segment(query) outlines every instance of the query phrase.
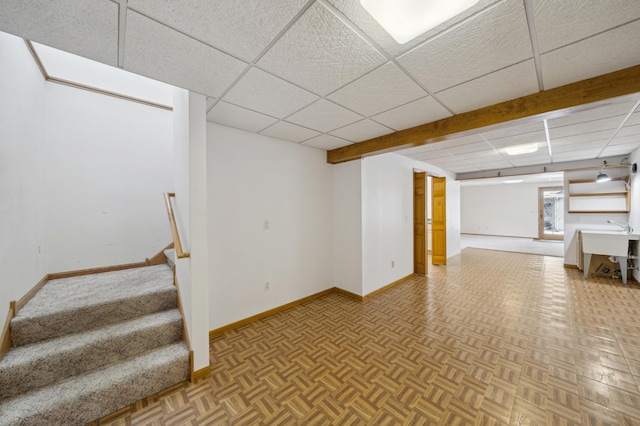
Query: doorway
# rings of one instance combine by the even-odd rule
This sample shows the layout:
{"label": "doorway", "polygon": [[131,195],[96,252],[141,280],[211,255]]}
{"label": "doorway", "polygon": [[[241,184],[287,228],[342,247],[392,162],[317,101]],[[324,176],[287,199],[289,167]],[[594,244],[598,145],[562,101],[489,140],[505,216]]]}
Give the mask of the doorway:
{"label": "doorway", "polygon": [[428,266],[427,257],[427,237],[426,198],[427,194],[426,179],[426,172],[414,170],[413,177],[413,208],[414,250],[414,273],[420,275],[427,275]]}
{"label": "doorway", "polygon": [[552,187],[540,187],[538,190],[538,235],[539,239],[554,240],[562,240],[564,237],[564,191],[562,186],[556,186]]}
{"label": "doorway", "polygon": [[431,219],[432,241],[432,265],[446,265],[447,261],[446,234],[446,178],[432,176],[431,181],[431,206],[432,210]]}

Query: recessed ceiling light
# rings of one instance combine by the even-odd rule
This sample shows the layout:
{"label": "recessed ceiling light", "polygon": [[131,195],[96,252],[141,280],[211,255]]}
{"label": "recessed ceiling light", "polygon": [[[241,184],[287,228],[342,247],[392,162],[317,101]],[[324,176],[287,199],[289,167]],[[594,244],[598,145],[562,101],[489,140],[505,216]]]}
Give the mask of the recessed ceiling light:
{"label": "recessed ceiling light", "polygon": [[538,151],[538,143],[527,143],[529,144],[524,144],[506,147],[504,149],[505,153],[511,156],[519,155],[528,154]]}
{"label": "recessed ceiling light", "polygon": [[516,183],[520,183],[524,181],[521,179],[516,179],[514,180],[507,180],[503,182],[509,184]]}
{"label": "recessed ceiling light", "polygon": [[409,41],[457,15],[475,5],[480,0],[360,0],[361,4],[365,9],[400,45]]}

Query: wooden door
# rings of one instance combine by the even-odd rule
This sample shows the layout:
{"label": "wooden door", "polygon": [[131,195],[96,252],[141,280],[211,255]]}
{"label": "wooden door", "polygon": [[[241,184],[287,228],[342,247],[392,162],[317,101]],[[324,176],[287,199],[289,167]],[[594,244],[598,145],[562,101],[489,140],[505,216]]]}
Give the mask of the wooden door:
{"label": "wooden door", "polygon": [[413,186],[414,192],[413,199],[414,233],[414,274],[427,275],[427,260],[426,221],[426,172],[414,172]]}
{"label": "wooden door", "polygon": [[435,265],[446,265],[447,256],[446,253],[446,178],[442,177],[432,177],[432,263]]}

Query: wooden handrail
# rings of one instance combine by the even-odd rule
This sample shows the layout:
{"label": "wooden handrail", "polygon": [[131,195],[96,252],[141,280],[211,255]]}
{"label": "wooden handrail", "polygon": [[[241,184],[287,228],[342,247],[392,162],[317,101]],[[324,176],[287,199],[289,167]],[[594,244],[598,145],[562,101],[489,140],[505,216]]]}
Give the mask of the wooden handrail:
{"label": "wooden handrail", "polygon": [[165,202],[170,223],[171,230],[173,237],[174,245],[176,252],[177,258],[186,258],[190,257],[190,253],[183,251],[181,243],[173,210],[173,206],[170,199],[171,197],[175,197],[175,193],[164,193]]}

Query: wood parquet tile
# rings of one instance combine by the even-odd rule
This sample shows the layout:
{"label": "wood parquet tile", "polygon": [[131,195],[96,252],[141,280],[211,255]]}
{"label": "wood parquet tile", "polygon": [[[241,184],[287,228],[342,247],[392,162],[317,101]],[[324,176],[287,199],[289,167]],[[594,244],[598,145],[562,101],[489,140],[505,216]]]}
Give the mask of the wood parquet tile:
{"label": "wood parquet tile", "polygon": [[580,271],[563,268],[562,259],[514,253],[467,249],[444,267],[430,267],[428,279],[416,277],[362,303],[333,293],[210,340],[211,375],[193,384],[184,383],[147,398],[97,421],[101,425],[403,425],[640,425],[640,322],[640,285],[623,286],[618,280],[595,277],[584,280]]}

